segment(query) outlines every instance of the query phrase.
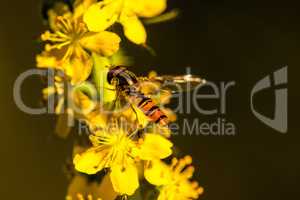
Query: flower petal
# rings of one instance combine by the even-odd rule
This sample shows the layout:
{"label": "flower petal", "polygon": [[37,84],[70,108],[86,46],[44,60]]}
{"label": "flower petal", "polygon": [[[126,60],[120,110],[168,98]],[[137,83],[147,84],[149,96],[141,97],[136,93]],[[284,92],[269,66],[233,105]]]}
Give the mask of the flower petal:
{"label": "flower petal", "polygon": [[97,153],[96,148],[92,148],[81,154],[78,154],[74,157],[73,162],[76,170],[83,173],[90,174],[94,174],[98,172],[103,169],[104,165],[104,163],[103,161],[106,154],[106,151],[102,151],[98,152]]}
{"label": "flower petal", "polygon": [[133,195],[138,187],[139,187],[138,173],[137,168],[133,165],[128,165],[125,167],[120,166],[122,165],[115,165],[110,169],[112,170],[110,175],[114,190],[119,193],[122,194]]}
{"label": "flower petal", "polygon": [[163,188],[160,192],[158,197],[157,200],[162,200],[175,199],[175,195],[177,198],[178,196],[177,197],[175,191],[173,195],[172,193],[170,194],[169,195],[167,190]]}
{"label": "flower petal", "polygon": [[146,31],[143,25],[136,15],[134,13],[130,12],[124,11],[121,16],[120,18],[120,22],[123,26],[125,36],[132,42],[139,45],[147,43],[146,42],[147,36]]}
{"label": "flower petal", "polygon": [[104,56],[110,56],[117,52],[119,48],[119,44],[121,40],[119,36],[117,34],[110,32],[106,31],[102,31],[102,32],[87,35],[80,40],[80,42],[83,46],[91,51]]}
{"label": "flower petal", "polygon": [[145,17],[153,17],[158,15],[165,11],[167,6],[167,0],[135,0],[133,5],[132,6],[135,12],[138,16]]}
{"label": "flower petal", "polygon": [[65,47],[60,48],[62,49],[57,49],[47,50],[47,46],[46,44],[45,50],[41,53],[36,56],[36,63],[38,68],[52,68],[56,69],[63,70],[62,62],[61,61],[67,51],[67,48]]}
{"label": "flower petal", "polygon": [[172,149],[170,148],[174,145],[171,142],[162,136],[157,134],[146,134],[143,142],[139,150],[139,155],[142,160],[143,160],[164,159],[172,154]]}
{"label": "flower petal", "polygon": [[84,15],[83,19],[87,26],[90,31],[97,32],[103,31],[105,30],[117,21],[118,15],[117,11],[119,6],[119,4],[114,2],[106,4],[106,2],[99,2],[90,6]]}
{"label": "flower petal", "polygon": [[63,67],[65,69],[65,73],[69,76],[71,77],[71,82],[72,84],[76,84],[86,80],[90,74],[92,70],[93,62],[90,56],[85,51],[81,49],[82,50],[76,49],[79,51],[76,53],[70,58],[69,62],[66,62]]}
{"label": "flower petal", "polygon": [[159,160],[153,160],[146,166],[144,171],[144,175],[147,181],[152,184],[157,186],[166,185],[167,185],[168,182],[172,180],[172,177],[170,173],[169,172],[168,166],[161,161]]}
{"label": "flower petal", "polygon": [[90,6],[97,2],[97,0],[76,0],[74,3],[73,8],[74,6],[73,16],[74,18],[78,18],[82,16],[83,16],[83,15],[87,10]]}
{"label": "flower petal", "polygon": [[36,58],[37,67],[40,68],[56,68],[57,66],[58,61],[57,61],[56,57],[42,53],[42,54],[37,55]]}

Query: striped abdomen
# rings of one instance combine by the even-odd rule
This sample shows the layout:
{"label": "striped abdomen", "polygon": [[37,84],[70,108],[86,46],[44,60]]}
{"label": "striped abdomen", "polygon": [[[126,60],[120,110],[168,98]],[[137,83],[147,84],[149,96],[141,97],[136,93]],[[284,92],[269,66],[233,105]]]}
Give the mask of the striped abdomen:
{"label": "striped abdomen", "polygon": [[163,126],[164,126],[168,125],[168,121],[167,117],[161,110],[153,101],[152,99],[147,97],[143,95],[141,95],[141,99],[139,103],[138,104],[138,108],[143,111],[143,113],[147,116],[148,116],[151,121],[159,124]]}
{"label": "striped abdomen", "polygon": [[136,88],[136,84],[138,83],[137,78],[135,75],[124,67],[120,66],[118,66],[113,68],[108,72],[107,79],[108,83],[113,84],[113,81],[115,78],[117,87],[118,87],[128,95],[131,99],[144,114],[149,117],[149,119],[153,122],[158,123],[163,126],[166,126],[168,123],[167,117],[161,110],[153,101],[152,99],[147,97],[142,93],[138,92]]}

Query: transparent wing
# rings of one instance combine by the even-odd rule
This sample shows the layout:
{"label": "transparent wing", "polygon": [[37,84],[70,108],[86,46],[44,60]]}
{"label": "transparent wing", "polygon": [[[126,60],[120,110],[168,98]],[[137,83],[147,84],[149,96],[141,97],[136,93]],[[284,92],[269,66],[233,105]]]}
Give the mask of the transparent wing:
{"label": "transparent wing", "polygon": [[165,91],[163,90],[171,91],[172,94],[176,93],[187,92],[188,92],[206,83],[206,80],[201,78],[198,76],[187,74],[189,75],[183,75],[175,76],[169,75],[150,77],[152,78],[141,77],[138,79],[145,83],[146,82],[151,83],[151,82],[155,83],[155,82],[160,84],[159,89],[159,91]]}

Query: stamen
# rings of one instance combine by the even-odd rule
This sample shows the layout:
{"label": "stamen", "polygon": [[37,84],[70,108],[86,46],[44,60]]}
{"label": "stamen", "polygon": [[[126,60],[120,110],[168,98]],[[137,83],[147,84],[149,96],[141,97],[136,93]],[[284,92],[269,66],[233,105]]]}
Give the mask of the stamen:
{"label": "stamen", "polygon": [[179,174],[186,165],[185,160],[181,159],[180,159],[178,163],[177,164],[177,165],[174,170],[175,173]]}
{"label": "stamen", "polygon": [[62,33],[61,32],[51,33],[48,31],[45,32],[45,33],[41,35],[41,39],[44,41],[59,42],[64,42],[69,39],[69,37]]}
{"label": "stamen", "polygon": [[192,157],[190,156],[185,156],[184,158],[187,165],[191,164],[192,162]]}
{"label": "stamen", "polygon": [[78,200],[84,200],[83,195],[78,193],[77,196]]}
{"label": "stamen", "polygon": [[67,31],[71,31],[71,27],[70,20],[68,20],[64,17],[60,16],[57,17],[58,24],[61,24],[66,30]]}
{"label": "stamen", "polygon": [[193,166],[190,166],[184,170],[181,174],[183,178],[188,179],[192,177],[195,170]]}
{"label": "stamen", "polygon": [[73,48],[74,47],[70,46],[69,47],[67,50],[67,51],[62,59],[62,61],[65,61],[69,59],[73,53]]}
{"label": "stamen", "polygon": [[198,182],[195,181],[194,180],[191,184],[193,188],[197,188],[199,186]]}
{"label": "stamen", "polygon": [[52,44],[47,44],[45,45],[45,49],[46,51],[50,51],[54,49],[60,49],[65,46],[71,43],[71,41],[67,41],[62,43],[51,45]]}
{"label": "stamen", "polygon": [[203,193],[204,192],[204,188],[203,187],[199,187],[197,190],[198,194],[199,195]]}
{"label": "stamen", "polygon": [[172,161],[171,165],[171,169],[174,170],[175,167],[178,162],[177,158],[173,158]]}
{"label": "stamen", "polygon": [[59,37],[67,39],[71,39],[72,38],[65,33],[60,31],[57,31],[56,33]]}

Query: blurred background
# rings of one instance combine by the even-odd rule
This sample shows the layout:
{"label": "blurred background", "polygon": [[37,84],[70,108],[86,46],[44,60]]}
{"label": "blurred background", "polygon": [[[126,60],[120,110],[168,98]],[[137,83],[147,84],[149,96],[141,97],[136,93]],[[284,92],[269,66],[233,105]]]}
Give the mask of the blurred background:
{"label": "blurred background", "polygon": [[[300,30],[299,4],[286,1],[261,1],[257,0],[245,1],[231,0],[227,1],[207,0],[170,0],[170,8],[178,8],[181,12],[180,17],[171,22],[147,26],[149,38],[147,43],[157,51],[157,56],[153,57],[146,51],[138,47],[130,47],[129,52],[136,60],[136,66],[131,69],[138,74],[145,74],[153,68],[161,74],[183,74],[187,66],[192,67],[192,73],[217,83],[235,81],[236,85],[228,90],[226,120],[236,124],[236,135],[232,136],[195,135],[191,136],[174,136],[173,140],[182,152],[192,155],[197,169],[195,177],[205,189],[203,200],[213,200],[224,199],[237,200],[270,199],[275,200],[290,199],[298,194],[296,183],[300,177],[299,144],[300,144],[299,127],[295,125],[299,114],[299,106],[296,98],[299,97],[297,78],[299,74]],[[0,50],[1,90],[1,154],[1,199],[45,200],[64,199],[68,182],[63,171],[63,163],[70,157],[72,149],[72,140],[61,140],[54,135],[55,117],[50,115],[32,116],[21,112],[13,102],[13,84],[18,75],[28,69],[35,67],[35,54],[40,51],[38,39],[40,33],[45,30],[40,11],[42,0],[28,0],[24,1],[1,1],[0,34],[1,46]],[[289,125],[287,134],[282,134],[268,127],[255,118],[250,109],[250,91],[257,81],[285,65],[289,65]],[[23,99],[28,105],[40,107],[42,83],[37,76],[25,82],[22,92]],[[256,98],[257,109],[273,116],[274,99],[272,91],[267,91]],[[198,119],[202,122],[215,121],[220,115],[204,116],[194,111],[190,114],[178,114],[180,125],[184,118]],[[218,106],[218,101],[203,100],[198,104],[205,108]]]}

